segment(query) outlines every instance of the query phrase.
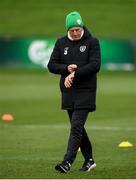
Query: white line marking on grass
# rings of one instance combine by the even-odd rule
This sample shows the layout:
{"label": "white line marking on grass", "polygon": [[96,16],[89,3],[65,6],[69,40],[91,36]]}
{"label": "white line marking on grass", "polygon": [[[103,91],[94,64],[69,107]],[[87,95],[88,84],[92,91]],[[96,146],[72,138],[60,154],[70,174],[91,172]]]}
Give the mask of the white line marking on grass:
{"label": "white line marking on grass", "polygon": [[[69,129],[70,127],[70,126],[65,124],[61,124],[59,125],[11,125],[11,128],[12,127],[21,128],[36,129],[40,129],[38,128],[45,129]],[[103,126],[86,126],[86,129],[91,130],[98,130],[113,131],[136,131],[136,128],[134,127],[119,127]],[[10,126],[10,125],[0,125],[0,127],[5,127],[5,128]]]}
{"label": "white line marking on grass", "polygon": [[[87,126],[86,129],[91,130],[103,130],[112,131],[110,130],[114,131],[118,131],[122,130],[127,131],[136,131],[136,128],[132,127],[123,127],[125,128],[121,127],[117,127],[103,126]],[[60,129],[69,129],[69,125],[41,125],[37,126],[40,128],[48,128],[51,129],[49,128]],[[26,125],[25,124],[26,128],[37,128],[37,127],[36,125]]]}
{"label": "white line marking on grass", "polygon": [[136,131],[136,128],[130,127],[117,127],[103,126],[94,126],[90,127],[87,127],[87,129],[97,130],[101,130],[114,131],[122,131],[120,130],[129,131]]}

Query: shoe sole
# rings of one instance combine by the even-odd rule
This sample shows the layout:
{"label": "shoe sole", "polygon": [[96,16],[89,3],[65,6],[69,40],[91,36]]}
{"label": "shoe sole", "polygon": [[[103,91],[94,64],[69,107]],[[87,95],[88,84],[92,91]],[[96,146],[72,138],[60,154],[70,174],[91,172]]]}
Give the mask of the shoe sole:
{"label": "shoe sole", "polygon": [[94,163],[87,171],[89,172],[90,171],[96,167],[96,163]]}
{"label": "shoe sole", "polygon": [[55,169],[60,172],[63,173],[67,173],[67,172],[61,165],[57,165],[56,167],[55,165]]}

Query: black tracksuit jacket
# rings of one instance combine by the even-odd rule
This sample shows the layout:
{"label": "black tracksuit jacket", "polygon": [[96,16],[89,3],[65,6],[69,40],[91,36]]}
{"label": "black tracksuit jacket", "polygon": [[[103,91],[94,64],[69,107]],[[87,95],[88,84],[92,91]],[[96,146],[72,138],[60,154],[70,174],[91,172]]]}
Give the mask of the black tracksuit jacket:
{"label": "black tracksuit jacket", "polygon": [[[101,61],[100,52],[100,48],[98,39],[94,38],[87,29],[88,28],[84,27],[84,34],[82,38],[80,40],[76,41],[72,41],[66,36],[63,37],[58,39],[56,43],[52,53],[49,61],[48,66],[49,71],[55,74],[59,74],[61,75],[60,82],[60,89],[62,93],[62,109],[88,109],[93,112],[96,108],[96,95],[97,83],[97,79],[96,75],[100,68]],[[75,73],[75,75],[73,83],[71,88],[66,88],[64,85],[65,78],[69,75],[68,69],[68,65],[70,65],[71,64],[76,64],[78,68]]]}

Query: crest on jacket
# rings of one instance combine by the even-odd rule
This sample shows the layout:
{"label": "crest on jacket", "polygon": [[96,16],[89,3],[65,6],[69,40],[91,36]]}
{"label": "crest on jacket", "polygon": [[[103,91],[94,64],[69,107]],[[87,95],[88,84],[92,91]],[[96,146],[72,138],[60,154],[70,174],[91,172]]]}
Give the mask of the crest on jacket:
{"label": "crest on jacket", "polygon": [[86,46],[80,46],[80,51],[83,52],[86,50]]}
{"label": "crest on jacket", "polygon": [[65,47],[64,50],[64,55],[67,55],[68,53],[68,51],[69,47]]}

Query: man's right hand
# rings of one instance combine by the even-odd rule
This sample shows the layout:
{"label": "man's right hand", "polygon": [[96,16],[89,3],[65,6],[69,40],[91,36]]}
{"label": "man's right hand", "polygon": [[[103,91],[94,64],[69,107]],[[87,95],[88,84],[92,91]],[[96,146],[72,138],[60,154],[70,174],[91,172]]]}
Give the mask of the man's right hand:
{"label": "man's right hand", "polygon": [[66,88],[70,88],[72,85],[75,73],[75,71],[73,72],[66,77],[65,80],[64,84]]}
{"label": "man's right hand", "polygon": [[70,64],[68,67],[68,71],[71,73],[75,71],[76,71],[77,67],[77,65],[75,64]]}

